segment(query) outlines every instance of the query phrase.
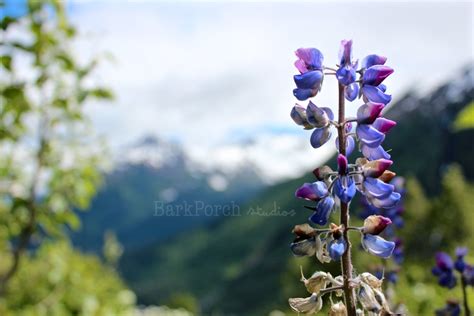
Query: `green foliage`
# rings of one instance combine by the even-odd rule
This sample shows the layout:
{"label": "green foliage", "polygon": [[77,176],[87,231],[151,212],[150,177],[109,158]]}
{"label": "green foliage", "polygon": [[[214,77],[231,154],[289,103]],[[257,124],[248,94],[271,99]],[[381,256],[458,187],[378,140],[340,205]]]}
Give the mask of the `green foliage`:
{"label": "green foliage", "polygon": [[474,128],[474,102],[472,102],[468,105],[458,114],[453,126],[456,131],[458,131],[466,129],[470,129]]}
{"label": "green foliage", "polygon": [[111,265],[103,265],[97,257],[84,255],[74,250],[66,240],[65,228],[77,229],[81,224],[75,210],[87,209],[101,182],[101,170],[105,154],[103,145],[91,131],[91,125],[84,112],[84,104],[89,98],[110,99],[113,93],[103,87],[93,87],[86,83],[97,64],[97,60],[81,65],[70,50],[71,41],[75,34],[74,28],[68,24],[62,1],[56,0],[41,1],[29,0],[27,15],[20,18],[4,17],[0,24],[6,36],[1,41],[0,117],[0,315],[58,315],[133,315],[135,298],[133,293],[126,289],[113,267],[121,254],[120,245],[110,234],[106,237],[105,256]]}
{"label": "green foliage", "polygon": [[47,242],[33,255],[22,262],[21,267],[10,285],[8,293],[0,302],[0,314],[5,316],[14,315],[30,316],[43,315],[53,316],[82,315],[95,315],[99,316],[106,315],[133,315],[135,299],[135,295],[125,287],[113,268],[104,266],[96,256],[84,255],[74,250],[68,242],[60,241],[56,242]]}

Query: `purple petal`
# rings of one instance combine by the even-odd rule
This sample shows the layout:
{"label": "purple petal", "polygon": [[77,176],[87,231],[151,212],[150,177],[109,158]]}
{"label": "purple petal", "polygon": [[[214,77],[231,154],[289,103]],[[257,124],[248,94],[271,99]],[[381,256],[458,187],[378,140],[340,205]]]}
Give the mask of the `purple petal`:
{"label": "purple petal", "polygon": [[362,60],[361,67],[365,69],[369,68],[375,65],[384,65],[387,59],[386,57],[374,54],[372,54],[367,56]]}
{"label": "purple petal", "polygon": [[388,76],[394,72],[395,71],[391,68],[387,66],[381,65],[375,65],[371,67],[367,69],[366,69],[363,75],[363,83],[369,85],[373,86],[377,86],[383,82]]}
{"label": "purple petal", "polygon": [[[354,149],[356,144],[354,139],[353,136],[347,136],[346,141],[346,156],[350,156]],[[336,147],[338,150],[339,152],[339,141],[338,136],[335,141]]]}
{"label": "purple petal", "polygon": [[454,264],[451,257],[446,253],[444,252],[438,252],[435,257],[437,267],[438,267],[443,270],[452,270],[454,266]]}
{"label": "purple petal", "polygon": [[366,178],[363,183],[364,191],[365,194],[370,198],[380,199],[384,199],[390,196],[394,190],[394,186],[390,184],[388,184],[378,179],[374,178]]}
{"label": "purple petal", "polygon": [[366,85],[362,87],[362,93],[367,101],[375,103],[379,103],[388,104],[391,100],[391,95],[385,94],[382,90],[377,87],[368,85]]}
{"label": "purple petal", "polygon": [[306,113],[306,109],[302,106],[298,104],[296,104],[292,109],[290,115],[291,117],[297,125],[306,126],[309,124],[307,120]]}
{"label": "purple petal", "polygon": [[386,208],[386,209],[395,207],[398,203],[400,200],[401,196],[400,194],[396,192],[392,192],[387,198],[383,199],[379,199],[373,198],[374,199],[369,199],[369,202],[374,206],[378,208]]}
{"label": "purple petal", "polygon": [[359,84],[355,82],[345,87],[345,98],[349,101],[354,101],[357,97],[359,93]]}
{"label": "purple petal", "polygon": [[455,251],[456,257],[463,257],[467,255],[468,251],[467,247],[457,247]]}
{"label": "purple petal", "polygon": [[330,196],[328,196],[323,199],[319,201],[316,207],[316,211],[309,217],[309,220],[314,223],[322,226],[326,225],[333,210],[335,203],[334,199]]}
{"label": "purple petal", "polygon": [[342,40],[339,52],[339,55],[340,65],[343,66],[351,63],[352,53],[352,40]]}
{"label": "purple petal", "polygon": [[326,196],[328,192],[326,184],[322,181],[316,181],[318,182],[310,183],[304,183],[301,187],[296,190],[295,195],[296,197],[305,199],[307,200],[318,201],[322,198]]}
{"label": "purple petal", "polygon": [[341,66],[336,72],[336,76],[339,82],[343,85],[347,86],[353,83],[356,79],[356,70],[350,65],[346,65],[348,66]]}
{"label": "purple petal", "polygon": [[374,103],[370,102],[364,104],[360,106],[357,112],[357,122],[360,124],[372,124],[379,116],[381,112],[385,106],[385,104],[381,103]]}
{"label": "purple petal", "polygon": [[339,239],[332,240],[328,245],[328,252],[331,259],[338,262],[346,250],[346,243],[344,239],[343,238],[339,238]]}
{"label": "purple petal", "polygon": [[333,192],[338,196],[341,201],[345,203],[349,203],[352,199],[354,196],[356,192],[356,187],[352,177],[342,176],[335,180],[336,181],[334,185],[334,190]]}
{"label": "purple petal", "polygon": [[324,128],[318,128],[314,130],[311,136],[310,141],[311,144],[313,148],[319,148],[329,140],[331,136],[331,132],[328,126]]}
{"label": "purple petal", "polygon": [[302,73],[312,70],[322,70],[323,58],[324,60],[322,53],[318,49],[314,48],[299,48],[295,53],[299,59],[295,63],[296,68]]}
{"label": "purple petal", "polygon": [[360,141],[361,142],[367,146],[374,148],[380,146],[383,141],[385,138],[385,134],[379,131],[375,128],[373,126],[369,125],[361,124],[363,125],[358,125],[356,129],[356,133]]}
{"label": "purple petal", "polygon": [[388,241],[379,236],[368,234],[364,234],[362,240],[362,244],[365,250],[374,255],[384,258],[390,257],[395,247],[395,243],[391,241]]}
{"label": "purple petal", "polygon": [[386,159],[376,159],[378,160],[373,160],[368,162],[362,166],[362,170],[365,177],[376,178],[380,177],[393,163],[393,161]]}
{"label": "purple petal", "polygon": [[314,71],[310,71],[303,74],[297,75],[294,76],[294,81],[299,89],[315,89],[319,90],[319,88],[323,79],[323,75],[322,71],[316,70]]}
{"label": "purple petal", "polygon": [[344,155],[340,154],[339,153],[337,160],[339,174],[344,175],[347,173],[348,160],[347,159]]}
{"label": "purple petal", "polygon": [[330,120],[334,120],[334,115],[331,109],[327,107],[321,107],[321,109],[323,109],[326,113],[328,116]]}
{"label": "purple petal", "polygon": [[364,156],[365,157],[369,160],[375,160],[384,158],[385,159],[389,159],[392,157],[382,148],[384,147],[380,146],[373,148],[362,144],[361,146],[361,150]]}
{"label": "purple petal", "polygon": [[329,118],[326,111],[322,108],[317,107],[315,104],[310,101],[306,110],[307,120],[310,124],[317,128],[319,128],[326,127],[329,123]]}
{"label": "purple petal", "polygon": [[317,93],[317,91],[310,89],[301,89],[297,88],[293,90],[293,94],[298,100],[302,101],[306,100],[311,97],[315,96]]}
{"label": "purple petal", "polygon": [[397,124],[396,122],[382,117],[378,117],[374,122],[373,125],[376,129],[385,134],[386,133]]}

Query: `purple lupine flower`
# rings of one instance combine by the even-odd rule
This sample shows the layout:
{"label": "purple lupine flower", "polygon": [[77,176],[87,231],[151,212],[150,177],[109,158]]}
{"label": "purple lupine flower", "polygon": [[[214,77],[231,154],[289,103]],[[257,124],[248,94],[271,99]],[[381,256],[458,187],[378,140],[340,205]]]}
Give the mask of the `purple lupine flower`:
{"label": "purple lupine flower", "polygon": [[458,247],[455,252],[456,256],[456,260],[454,264],[455,269],[460,272],[462,273],[465,269],[466,265],[466,261],[465,263],[464,258],[467,254],[467,252],[468,252],[466,247]]}
{"label": "purple lupine flower", "polygon": [[299,187],[295,193],[295,197],[302,198],[308,200],[314,201],[318,201],[327,196],[328,194],[328,189],[326,184],[322,181],[316,181],[318,182],[310,183],[304,183],[300,188]]}
{"label": "purple lupine flower", "polygon": [[326,225],[335,204],[333,197],[329,194],[327,186],[323,181],[319,181],[312,183],[306,183],[295,191],[295,196],[302,199],[318,202],[315,207],[310,208],[315,211],[313,213],[309,218],[309,220],[316,224],[321,225]]}
{"label": "purple lupine flower", "polygon": [[331,138],[330,121],[334,120],[334,115],[331,109],[326,107],[319,107],[314,104],[311,100],[308,104],[307,109],[297,103],[292,109],[290,115],[296,124],[302,126],[306,129],[311,129],[315,128],[311,136],[310,140],[311,144],[314,148],[318,148],[327,142]]}
{"label": "purple lupine flower", "polygon": [[[346,156],[350,156],[350,155],[353,151],[355,148],[356,143],[355,142],[354,138],[351,136],[347,136],[346,139]],[[339,141],[338,136],[335,141],[336,147],[339,151]]]}
{"label": "purple lupine flower", "polygon": [[336,76],[338,80],[342,85],[347,86],[355,82],[356,74],[357,62],[353,63],[351,62],[352,54],[352,40],[342,40],[339,53],[340,64],[338,69],[336,72]]}
{"label": "purple lupine flower", "polygon": [[[372,124],[358,124],[356,129],[356,133],[360,141],[360,145],[362,153],[366,158],[370,160],[385,159],[390,159],[390,155],[385,151],[381,145],[385,138],[385,134],[392,128],[396,125],[396,122],[383,118],[379,117],[374,120]],[[363,115],[366,111],[361,111],[360,115],[360,119],[362,120],[368,117]],[[371,119],[366,119],[369,121]]]}
{"label": "purple lupine flower", "polygon": [[341,201],[345,203],[349,203],[355,195],[356,191],[356,186],[353,178],[347,175],[347,167],[348,163],[347,159],[344,155],[338,154],[338,167],[339,177],[335,180],[334,187],[334,193]]}
{"label": "purple lupine flower", "polygon": [[293,77],[296,84],[297,88],[293,90],[293,94],[298,100],[303,101],[311,97],[313,97],[320,91],[324,76],[323,69],[323,55],[317,48],[299,48],[295,53],[298,59],[295,63],[296,68],[299,70],[300,74]]}
{"label": "purple lupine flower", "polygon": [[465,268],[464,269],[462,277],[463,277],[467,285],[474,287],[474,268],[472,265],[466,264]]}
{"label": "purple lupine flower", "polygon": [[386,59],[385,57],[376,55],[370,55],[363,59],[362,65],[362,69],[363,73],[361,86],[362,86],[360,93],[363,95],[365,101],[387,104],[391,101],[391,96],[385,93],[386,89],[385,85],[381,84],[383,80],[393,73],[393,69],[387,66],[384,66]]}
{"label": "purple lupine flower", "polygon": [[376,103],[368,102],[359,107],[358,111],[357,112],[357,123],[360,124],[371,124],[379,117],[381,112],[385,106],[383,103]]}
{"label": "purple lupine flower", "polygon": [[378,208],[391,208],[395,206],[399,201],[401,197],[400,193],[394,192],[394,186],[386,183],[378,179],[374,178],[366,178],[362,184],[363,192],[367,198],[368,202],[374,206]]}
{"label": "purple lupine flower", "polygon": [[438,252],[435,257],[436,261],[436,266],[432,270],[433,275],[437,276],[439,285],[446,287],[450,289],[455,287],[457,283],[457,280],[455,276],[453,271],[454,267],[454,264],[451,258],[448,254],[443,252]]}
{"label": "purple lupine flower", "polygon": [[376,235],[367,234],[363,234],[362,241],[362,245],[365,250],[374,255],[384,258],[390,257],[395,247],[395,243],[391,241],[388,241],[381,237]]}
{"label": "purple lupine flower", "polygon": [[347,244],[344,239],[341,236],[340,238],[331,240],[328,245],[328,250],[330,258],[335,261],[339,261],[342,256],[346,250],[347,246]]}
{"label": "purple lupine flower", "polygon": [[461,308],[458,302],[456,301],[448,301],[444,307],[435,311],[435,315],[438,316],[460,316],[461,314]]}
{"label": "purple lupine flower", "polygon": [[401,265],[404,259],[403,250],[403,245],[401,239],[397,238],[394,240],[395,244],[395,248],[393,252],[393,260],[399,265]]}

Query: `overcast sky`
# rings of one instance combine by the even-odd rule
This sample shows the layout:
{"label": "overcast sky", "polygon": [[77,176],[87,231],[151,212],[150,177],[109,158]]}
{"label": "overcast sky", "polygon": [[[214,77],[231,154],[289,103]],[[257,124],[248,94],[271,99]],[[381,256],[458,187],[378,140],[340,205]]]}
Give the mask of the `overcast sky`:
{"label": "overcast sky", "polygon": [[[114,61],[102,63],[95,82],[110,85],[118,97],[113,104],[90,104],[88,108],[99,132],[106,135],[113,147],[129,142],[146,133],[164,136],[180,142],[190,149],[203,149],[262,134],[278,135],[289,134],[308,139],[310,134],[294,125],[289,117],[290,109],[296,101],[292,94],[295,56],[294,51],[300,47],[317,47],[324,53],[327,67],[336,64],[340,40],[353,39],[354,57],[361,59],[370,52],[388,56],[387,64],[394,68],[395,72],[386,82],[395,100],[409,88],[415,86],[426,90],[455,75],[458,70],[473,59],[473,11],[472,2],[384,1],[358,2],[337,1],[287,2],[218,2],[180,1],[173,2],[149,1],[76,1],[69,5],[70,17],[79,30],[81,36],[76,51],[82,59],[105,52],[111,53]],[[336,83],[334,78],[326,78],[322,91],[315,101],[317,105],[334,107],[336,100]],[[350,112],[356,109],[358,102],[349,107]]]}
{"label": "overcast sky", "polygon": [[[102,66],[98,80],[113,87],[118,97],[116,104],[90,107],[98,129],[109,137],[115,145],[135,138],[144,133],[154,133],[174,138],[186,144],[207,146],[264,131],[279,133],[297,131],[289,118],[289,111],[294,103],[292,75],[296,73],[293,66],[295,49],[299,47],[317,47],[324,53],[326,65],[336,64],[340,39],[354,40],[354,56],[362,58],[371,52],[386,55],[395,72],[386,83],[395,99],[412,85],[431,87],[451,76],[463,65],[472,60],[472,3],[451,1],[441,2],[357,2],[277,3],[125,2],[121,1],[111,2],[89,1],[75,3],[70,10],[72,19],[81,32],[80,55],[95,54],[106,51],[113,55],[115,61]],[[334,106],[336,100],[335,81],[327,77],[323,91],[316,100],[319,105]]]}

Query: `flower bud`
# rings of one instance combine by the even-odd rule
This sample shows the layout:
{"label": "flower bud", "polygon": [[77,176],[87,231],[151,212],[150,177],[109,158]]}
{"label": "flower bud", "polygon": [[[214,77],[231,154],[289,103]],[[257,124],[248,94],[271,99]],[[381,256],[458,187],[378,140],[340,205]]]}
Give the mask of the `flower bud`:
{"label": "flower bud", "polygon": [[376,160],[373,160],[369,162],[368,162],[362,166],[362,170],[365,177],[368,177],[377,178],[383,175],[386,170],[393,164],[393,161],[386,159],[380,159]]}
{"label": "flower bud", "polygon": [[329,124],[330,118],[324,108],[320,108],[310,101],[309,100],[308,108],[307,106],[306,113],[308,122],[313,126],[317,128],[320,128],[325,127]]}
{"label": "flower bud", "polygon": [[345,305],[341,302],[336,303],[338,304],[334,304],[332,305],[328,315],[331,316],[345,316],[347,315],[347,311]]}
{"label": "flower bud", "polygon": [[322,181],[334,171],[328,166],[326,165],[315,169],[313,172],[313,173],[318,180]]}
{"label": "flower bud", "polygon": [[321,289],[325,289],[327,287],[328,281],[328,277],[327,273],[319,271],[314,273],[309,279],[305,278],[302,271],[301,272],[301,276],[302,276],[301,280],[305,285],[305,286],[309,293],[314,293],[318,294],[319,293]]}
{"label": "flower bud", "polygon": [[396,175],[397,174],[389,170],[385,170],[382,175],[378,177],[380,180],[386,183],[392,182],[391,181]]}
{"label": "flower bud", "polygon": [[288,302],[292,310],[296,312],[301,313],[313,314],[320,311],[323,305],[322,298],[317,295],[318,294],[314,294],[309,297],[305,298],[290,298]]}
{"label": "flower bud", "polygon": [[364,220],[363,233],[367,234],[376,235],[380,234],[386,227],[392,223],[392,221],[388,218],[383,216],[377,215],[371,215]]}

